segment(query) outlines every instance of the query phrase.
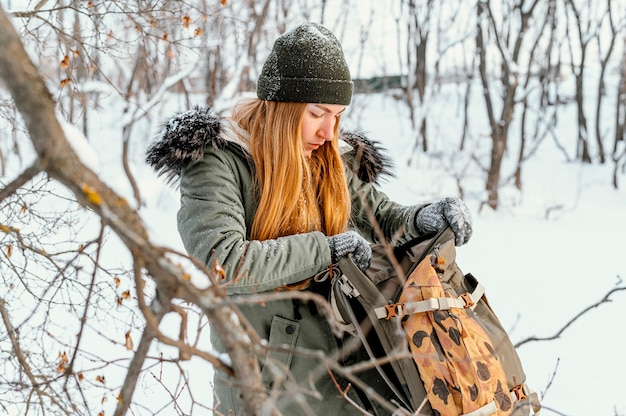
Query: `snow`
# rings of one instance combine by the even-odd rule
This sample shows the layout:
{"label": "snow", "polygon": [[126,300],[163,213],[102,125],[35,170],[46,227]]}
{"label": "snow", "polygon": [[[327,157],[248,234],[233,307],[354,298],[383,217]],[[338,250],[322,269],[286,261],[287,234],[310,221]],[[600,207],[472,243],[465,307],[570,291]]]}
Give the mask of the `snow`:
{"label": "snow", "polygon": [[[458,262],[463,271],[473,273],[486,287],[489,300],[515,344],[529,337],[551,337],[580,312],[601,299],[617,285],[625,286],[626,264],[624,252],[626,188],[616,190],[612,186],[612,165],[583,165],[568,162],[553,140],[544,140],[538,153],[524,165],[522,191],[506,184],[501,188],[501,207],[495,212],[479,205],[484,197],[484,180],[476,165],[453,151],[459,141],[453,125],[461,121],[446,99],[433,100],[431,113],[437,114],[437,106],[444,105],[450,115],[431,125],[431,156],[413,152],[413,135],[404,106],[388,95],[357,96],[343,120],[345,127],[360,127],[387,148],[396,165],[396,176],[383,183],[382,188],[391,198],[407,205],[458,194],[457,177],[461,182],[467,202],[474,218],[474,235],[468,244],[458,249]],[[626,290],[611,295],[611,301],[591,310],[578,319],[555,340],[529,342],[518,348],[531,387],[543,397],[544,415],[621,415],[626,413],[626,391],[620,380],[626,369],[622,354],[626,345],[626,335],[620,318],[626,315]],[[143,216],[156,239],[182,250],[175,228],[175,217],[178,204],[176,191],[153,180],[152,173],[145,171],[141,177],[146,204],[142,210]],[[565,139],[575,137],[575,123],[561,120],[556,133],[564,145],[574,141]],[[477,134],[467,145],[485,146],[489,139]],[[483,126],[473,127],[484,134]]]}
{"label": "snow", "polygon": [[83,133],[76,127],[65,120],[62,115],[58,115],[57,118],[62,128],[64,134],[71,147],[78,156],[81,162],[95,172],[100,173],[101,164],[97,152],[91,145]]}
{"label": "snow", "polygon": [[[430,152],[426,155],[416,149],[414,132],[410,125],[407,108],[390,93],[356,97],[341,122],[348,128],[358,127],[386,147],[396,166],[396,177],[383,182],[382,189],[393,199],[406,204],[414,204],[459,193],[459,183],[474,219],[474,235],[468,244],[458,249],[458,262],[463,271],[473,273],[486,288],[489,300],[515,344],[529,337],[551,337],[581,311],[600,300],[617,285],[624,286],[626,263],[624,255],[626,188],[626,177],[621,173],[619,190],[611,186],[613,163],[585,165],[569,162],[555,140],[572,156],[576,133],[575,112],[563,107],[556,126],[555,139],[543,140],[539,150],[524,166],[522,191],[505,182],[500,191],[501,203],[497,212],[480,206],[485,197],[483,173],[467,152],[457,153],[462,115],[457,104],[462,95],[451,85],[428,98]],[[611,301],[591,310],[579,318],[555,340],[528,342],[518,349],[528,377],[528,384],[543,397],[544,415],[626,415],[626,389],[621,381],[626,368],[623,356],[626,338],[622,320],[626,313],[626,290],[611,295]],[[67,138],[86,165],[102,174],[103,179],[129,200],[134,199],[121,165],[121,143],[112,147],[110,137],[120,137],[120,112],[125,106],[109,95],[92,122],[89,142],[76,127],[64,124]],[[177,190],[164,184],[143,162],[149,139],[136,133],[131,140],[131,165],[143,197],[140,213],[154,242],[184,253],[176,228]],[[210,398],[211,366],[202,360],[195,358],[179,365],[189,376],[187,386],[176,386],[180,369],[174,366],[154,365],[141,377],[134,400],[152,410],[168,405],[169,395],[160,383],[169,384],[175,392],[186,391],[181,397]],[[133,354],[124,350],[123,338],[108,339],[106,333],[123,334],[141,320],[133,310],[122,308],[106,312],[117,316],[113,321],[99,320],[97,328],[89,326],[81,347],[95,351],[94,356],[120,358],[114,351],[122,351],[127,359]],[[483,121],[481,102],[476,101],[466,145],[483,166],[488,164],[488,130]],[[168,116],[182,109],[179,98],[165,95],[138,131],[151,131],[152,137]],[[189,340],[203,350],[210,350],[206,321],[190,313]],[[128,266],[130,260],[119,244],[111,241],[103,252],[103,262],[113,259]],[[161,329],[176,339],[181,317],[169,314],[163,321]],[[121,386],[126,360],[122,360],[118,372],[108,369],[108,386]],[[157,343],[151,352],[151,357],[178,357],[175,349]],[[510,176],[516,153],[513,139],[503,170],[503,177]],[[208,282],[191,272],[191,281],[205,288]],[[107,395],[106,410],[115,407],[115,398]],[[196,405],[194,416],[211,413]],[[56,353],[60,346],[51,340],[48,348]],[[614,110],[605,105],[604,111],[609,121]],[[67,333],[76,333],[67,316]],[[139,333],[133,330],[132,339],[138,344]],[[135,409],[135,414],[149,414],[141,407]],[[192,106],[203,102],[203,97],[197,97]],[[131,281],[122,283],[133,291]],[[228,356],[220,356],[227,363]]]}
{"label": "snow", "polygon": [[[477,172],[469,170],[463,177],[465,195],[474,219],[474,235],[468,244],[459,248],[457,260],[463,271],[473,273],[487,289],[488,299],[515,343],[530,337],[550,337],[582,310],[599,301],[615,286],[625,286],[626,262],[624,255],[624,238],[626,234],[626,189],[615,190],[611,185],[612,166],[568,164],[550,141],[546,141],[537,155],[530,159],[524,167],[523,192],[505,185],[501,191],[502,204],[496,213],[480,206],[483,182],[471,179]],[[529,342],[518,349],[531,387],[543,397],[544,415],[621,415],[626,413],[626,389],[621,381],[626,368],[623,358],[626,336],[621,318],[626,316],[626,290],[611,295],[611,301],[589,311],[574,323],[556,340]],[[381,97],[362,97],[369,103],[360,124],[391,149],[398,168],[398,176],[383,187],[391,198],[408,204],[456,193],[455,169],[465,169],[465,165],[451,167],[445,160],[440,164],[433,158],[413,157],[414,163],[407,167],[412,137],[410,130],[401,117],[398,121],[396,103]],[[432,135],[431,141],[438,150],[457,143],[450,135]],[[557,129],[560,137],[575,137],[575,123],[562,120]],[[443,123],[453,123],[454,119],[446,118]]]}

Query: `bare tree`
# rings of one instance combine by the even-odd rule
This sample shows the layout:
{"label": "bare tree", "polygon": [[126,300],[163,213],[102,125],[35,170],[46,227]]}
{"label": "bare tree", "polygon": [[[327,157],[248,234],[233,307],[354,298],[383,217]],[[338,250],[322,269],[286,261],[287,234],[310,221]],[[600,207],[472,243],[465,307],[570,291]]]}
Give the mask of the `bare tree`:
{"label": "bare tree", "polygon": [[[612,157],[614,164],[612,183],[615,188],[618,189],[618,174],[621,165],[622,174],[626,169],[626,53],[622,58],[619,80],[617,88],[616,101],[615,124],[615,132],[613,144]],[[626,51],[626,34],[623,41],[624,49]]]}
{"label": "bare tree", "polygon": [[416,111],[414,101],[416,91],[420,106],[424,105],[427,81],[427,55],[428,41],[431,30],[431,13],[433,9],[433,1],[429,0],[425,3],[412,0],[408,0],[406,6],[408,10],[407,22],[406,51],[407,63],[409,74],[406,86],[406,99],[410,110],[411,120],[418,133],[418,137],[416,139],[415,148],[419,147],[419,141],[421,141],[421,150],[428,151],[427,125],[425,114],[418,120],[415,119]]}
{"label": "bare tree", "polygon": [[[259,352],[246,334],[245,321],[230,307],[213,309],[224,296],[217,284],[206,290],[200,290],[190,284],[188,274],[171,259],[185,260],[186,256],[158,247],[151,243],[141,219],[124,198],[110,189],[75,154],[55,113],[55,103],[41,76],[24,51],[10,21],[2,11],[0,15],[0,42],[3,52],[0,58],[0,74],[24,120],[35,152],[35,160],[2,189],[2,211],[14,213],[0,223],[4,253],[2,264],[4,281],[11,290],[2,297],[0,309],[17,360],[11,371],[5,372],[3,385],[24,395],[14,395],[13,403],[19,409],[32,409],[33,413],[90,414],[93,410],[92,389],[102,389],[104,399],[117,388],[108,385],[105,373],[122,358],[94,354],[82,346],[94,331],[127,351],[134,351],[133,332],[144,330],[123,388],[119,393],[118,414],[124,414],[130,405],[134,386],[147,361],[164,362],[146,355],[152,339],[181,350],[180,363],[196,355],[225,373],[234,375],[241,366],[246,399],[253,414],[263,405],[269,414],[276,414],[262,387],[256,357]],[[188,315],[180,306],[181,300],[197,306],[193,309],[210,320],[217,316],[227,319],[211,329],[219,332],[222,325],[227,328],[226,344],[238,344],[231,363],[188,342],[184,329],[188,321],[184,318],[179,339],[164,334],[158,325],[165,313],[174,313],[184,317]],[[167,59],[164,66],[135,67],[126,88],[129,105],[124,126],[124,147],[127,148],[133,123],[144,115],[145,111],[189,73],[174,73]],[[104,253],[111,248],[110,235],[116,235],[134,260],[132,270],[114,268]],[[76,75],[75,67],[86,63],[74,59],[77,54],[69,54],[60,61],[64,74],[60,86],[81,85],[86,80]],[[170,34],[154,29],[154,43],[139,45],[139,61],[142,65],[147,57],[160,54],[146,52],[149,46],[165,42],[165,57],[176,44],[166,41]],[[123,324],[113,311],[109,320],[102,314],[117,307],[131,312],[134,323]],[[35,20],[53,11],[44,9],[45,2],[40,2],[40,7],[32,13],[19,13],[18,18]],[[79,57],[86,49],[81,25],[73,24],[73,38],[81,48]],[[103,327],[98,329],[93,320],[119,322],[113,333]],[[68,5],[67,10],[83,14],[85,5],[75,2]],[[14,315],[17,305],[33,311],[29,316]],[[205,280],[217,283],[215,270],[205,270]],[[133,31],[159,27],[156,20],[146,26],[131,26]],[[57,316],[68,312],[79,319],[61,321]],[[49,349],[48,335],[56,339],[55,355]],[[151,11],[141,11],[135,16],[150,20]],[[31,35],[38,36],[47,31],[44,23]],[[150,99],[137,99],[143,92],[153,92]],[[94,37],[107,32],[101,27],[96,27]],[[191,397],[192,405],[201,406],[203,402]],[[157,76],[149,76],[147,70],[157,70]],[[143,33],[143,38],[151,39],[152,33]],[[174,403],[180,391],[171,394]],[[69,329],[72,336],[63,335]]]}
{"label": "bare tree", "polygon": [[[539,0],[503,3],[509,10],[500,14],[504,20],[500,26],[497,21],[489,1],[479,1],[477,11],[476,49],[479,57],[479,73],[483,89],[483,94],[491,132],[491,148],[490,163],[487,175],[486,186],[488,197],[486,204],[493,209],[497,209],[499,200],[498,195],[503,157],[507,149],[509,130],[514,114],[520,75],[518,71],[523,44],[527,40],[529,24],[539,3]],[[488,70],[488,53],[491,49],[495,49],[499,64],[500,72],[497,76],[499,83],[498,106],[494,101],[496,97],[491,79],[492,75]],[[494,38],[488,43],[490,32]],[[500,108],[499,115],[495,108]],[[514,31],[512,26],[518,26]]]}
{"label": "bare tree", "polygon": [[[578,130],[577,147],[577,156],[583,163],[591,163],[592,160],[589,148],[589,138],[587,122],[584,109],[585,69],[587,54],[587,48],[594,36],[594,22],[589,18],[585,21],[582,19],[590,13],[583,13],[583,10],[572,0],[566,0],[567,10],[571,10],[574,20],[574,25],[567,25],[567,33],[571,30],[575,30],[577,35],[575,39],[577,40],[577,44],[573,46],[574,37],[567,36],[570,56],[570,61],[571,69],[576,81],[575,96],[575,100],[577,107]],[[578,59],[574,56],[574,49],[581,55]],[[591,2],[587,1],[585,8],[588,10],[591,6]],[[570,13],[565,13],[569,20]]]}

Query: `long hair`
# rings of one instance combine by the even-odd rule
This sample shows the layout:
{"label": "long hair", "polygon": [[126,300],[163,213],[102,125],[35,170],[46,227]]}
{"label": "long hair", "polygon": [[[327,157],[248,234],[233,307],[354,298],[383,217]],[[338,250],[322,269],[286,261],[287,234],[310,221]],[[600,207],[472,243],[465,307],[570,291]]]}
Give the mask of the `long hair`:
{"label": "long hair", "polygon": [[250,232],[250,239],[264,240],[313,231],[321,231],[329,236],[345,231],[350,213],[350,199],[343,165],[338,149],[338,121],[335,126],[334,138],[319,148],[308,158],[304,153],[301,136],[301,125],[306,103],[281,102],[253,99],[240,104],[233,110],[233,118],[241,128],[248,132],[251,155],[255,165],[254,190],[258,205]]}

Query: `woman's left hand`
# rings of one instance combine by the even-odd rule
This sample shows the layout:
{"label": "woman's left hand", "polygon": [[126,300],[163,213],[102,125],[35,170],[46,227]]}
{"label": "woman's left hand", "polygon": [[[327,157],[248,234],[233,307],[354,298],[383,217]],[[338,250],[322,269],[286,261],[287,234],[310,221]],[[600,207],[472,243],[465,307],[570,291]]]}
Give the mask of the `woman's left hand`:
{"label": "woman's left hand", "polygon": [[446,197],[420,209],[415,218],[415,223],[417,230],[421,233],[437,232],[449,224],[455,235],[455,245],[460,246],[468,242],[473,232],[471,215],[469,210],[465,203],[459,198],[455,197]]}

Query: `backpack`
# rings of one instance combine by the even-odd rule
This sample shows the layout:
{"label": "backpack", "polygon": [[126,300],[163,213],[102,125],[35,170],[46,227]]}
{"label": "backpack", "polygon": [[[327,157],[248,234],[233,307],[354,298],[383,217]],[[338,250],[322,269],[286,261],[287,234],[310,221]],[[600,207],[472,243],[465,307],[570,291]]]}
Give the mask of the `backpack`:
{"label": "backpack", "polygon": [[456,416],[521,415],[538,414],[541,407],[535,393],[531,392],[525,384],[526,378],[518,355],[506,332],[487,301],[484,288],[472,274],[463,274],[457,265],[453,231],[449,227],[437,233],[421,236],[397,248],[381,245],[372,245],[373,256],[371,266],[363,273],[348,256],[341,258],[336,266],[340,271],[332,276],[330,302],[337,320],[344,330],[361,341],[371,360],[396,397],[399,414]]}

